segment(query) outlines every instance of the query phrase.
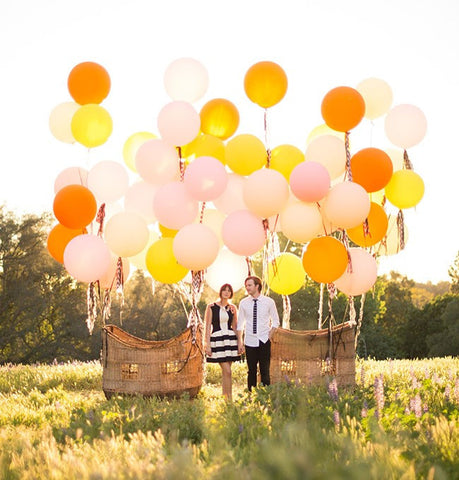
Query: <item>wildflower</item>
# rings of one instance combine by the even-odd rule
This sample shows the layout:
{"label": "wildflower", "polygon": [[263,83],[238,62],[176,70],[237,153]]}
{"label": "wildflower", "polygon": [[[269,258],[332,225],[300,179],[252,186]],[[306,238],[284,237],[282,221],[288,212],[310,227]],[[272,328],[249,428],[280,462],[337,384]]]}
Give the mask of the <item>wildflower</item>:
{"label": "wildflower", "polygon": [[422,415],[422,406],[421,399],[419,394],[416,394],[415,398],[410,399],[410,410],[414,413],[417,418],[420,418]]}
{"label": "wildflower", "polygon": [[239,433],[240,435],[243,431],[243,425],[241,424],[239,424],[239,429],[238,427]]}
{"label": "wildflower", "polygon": [[383,377],[381,374],[380,376],[375,378],[374,388],[375,388],[376,411],[375,413],[378,419],[379,417],[380,419],[380,415],[384,407],[385,400],[384,399],[384,386]]}
{"label": "wildflower", "polygon": [[333,401],[338,401],[339,398],[338,393],[338,388],[337,383],[335,378],[333,378],[333,380],[329,383],[328,388],[328,392]]}
{"label": "wildflower", "polygon": [[334,410],[333,415],[333,419],[335,426],[339,426],[340,422],[340,415],[338,411],[336,410]]}
{"label": "wildflower", "polygon": [[454,395],[456,403],[459,403],[459,377],[456,377],[454,392]]}
{"label": "wildflower", "polygon": [[364,386],[365,384],[365,370],[363,364],[361,368],[360,377],[361,385]]}
{"label": "wildflower", "polygon": [[364,400],[363,407],[361,411],[361,414],[362,418],[366,418],[368,414],[368,404],[366,400]]}
{"label": "wildflower", "polygon": [[451,398],[451,388],[449,384],[447,384],[445,388],[444,394],[446,402],[450,402]]}

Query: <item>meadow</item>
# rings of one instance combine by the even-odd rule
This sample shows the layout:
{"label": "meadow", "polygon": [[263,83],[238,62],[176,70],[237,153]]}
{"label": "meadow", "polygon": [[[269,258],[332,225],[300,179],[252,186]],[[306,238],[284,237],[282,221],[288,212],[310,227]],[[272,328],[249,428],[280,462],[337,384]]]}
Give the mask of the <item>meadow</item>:
{"label": "meadow", "polygon": [[245,364],[236,364],[233,369],[234,391],[232,403],[221,398],[219,366],[207,365],[205,385],[196,399],[183,398],[172,400],[119,396],[106,400],[101,388],[102,368],[98,362],[51,365],[1,365],[0,370],[0,479],[67,479],[239,479],[459,479],[459,358],[451,358],[389,361],[358,360],[355,388],[342,388],[331,378],[324,378],[324,384],[316,387],[285,383],[259,388],[250,395],[245,389]]}

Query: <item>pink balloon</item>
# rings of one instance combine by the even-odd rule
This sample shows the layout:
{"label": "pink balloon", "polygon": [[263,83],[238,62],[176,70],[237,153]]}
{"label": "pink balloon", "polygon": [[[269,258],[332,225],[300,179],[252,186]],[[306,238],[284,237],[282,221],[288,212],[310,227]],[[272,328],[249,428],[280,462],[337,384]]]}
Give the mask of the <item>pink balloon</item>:
{"label": "pink balloon", "polygon": [[220,196],[213,201],[215,207],[223,213],[228,214],[238,210],[243,210],[247,208],[243,199],[243,187],[246,181],[246,177],[240,175],[232,172],[228,173],[228,180],[227,187]]}
{"label": "pink balloon", "polygon": [[298,199],[308,203],[317,202],[326,196],[330,187],[330,175],[326,167],[319,163],[311,161],[305,162],[296,165],[290,176],[290,185],[292,192]]}
{"label": "pink balloon", "polygon": [[385,131],[388,138],[393,144],[404,149],[407,149],[419,143],[425,136],[427,129],[427,120],[423,112],[416,106],[408,104],[403,104],[394,107],[389,111],[385,119]]}
{"label": "pink balloon", "polygon": [[173,253],[179,263],[186,268],[193,271],[198,271],[203,270],[210,266],[217,257],[219,249],[219,242],[217,236],[208,226],[201,224],[189,224],[180,229],[174,238],[173,243]]}
{"label": "pink balloon", "polygon": [[141,215],[146,221],[148,225],[156,221],[156,217],[153,208],[153,202],[157,189],[154,185],[144,181],[140,181],[131,185],[126,192],[124,199],[124,207],[126,211],[133,211]]}
{"label": "pink balloon", "polygon": [[171,182],[159,188],[155,196],[153,203],[153,208],[159,223],[169,229],[178,230],[187,224],[192,223],[198,214],[199,206],[198,202],[190,196],[184,184],[180,182]]}
{"label": "pink balloon", "polygon": [[184,177],[184,184],[189,194],[195,199],[201,201],[210,201],[219,197],[225,191],[228,181],[228,175],[223,164],[218,160],[209,156],[203,156],[195,159],[186,169]]}
{"label": "pink balloon", "polygon": [[88,187],[93,193],[99,202],[114,202],[124,196],[129,184],[129,179],[127,171],[122,164],[112,161],[100,161],[91,168],[88,174]]}
{"label": "pink balloon", "polygon": [[375,258],[368,252],[360,248],[350,248],[349,251],[351,262],[343,275],[334,282],[337,288],[346,295],[353,296],[361,295],[371,289],[377,280],[377,264]]}
{"label": "pink balloon", "polygon": [[176,149],[164,141],[159,139],[152,139],[143,143],[138,149],[135,156],[135,167],[140,176],[146,181],[155,185],[161,185],[179,179],[180,173],[180,164],[178,155]]}
{"label": "pink balloon", "polygon": [[88,172],[85,168],[79,167],[68,167],[59,173],[55,180],[54,185],[54,192],[56,193],[64,187],[72,184],[76,184],[81,185],[87,187]]}
{"label": "pink balloon", "polygon": [[89,283],[97,280],[102,277],[110,266],[111,255],[108,247],[101,237],[88,234],[83,234],[75,237],[68,243],[64,251],[64,266],[69,274],[79,281]]}
{"label": "pink balloon", "polygon": [[265,242],[265,231],[261,219],[247,210],[240,210],[235,212],[230,213],[223,223],[222,230],[223,241],[230,251],[238,255],[247,256],[251,256],[260,250],[263,246]]}
{"label": "pink balloon", "polygon": [[198,134],[200,129],[200,118],[199,114],[190,103],[183,101],[175,101],[168,104],[162,108],[158,115],[158,128],[162,139],[169,144],[173,146],[181,146],[191,142]]}

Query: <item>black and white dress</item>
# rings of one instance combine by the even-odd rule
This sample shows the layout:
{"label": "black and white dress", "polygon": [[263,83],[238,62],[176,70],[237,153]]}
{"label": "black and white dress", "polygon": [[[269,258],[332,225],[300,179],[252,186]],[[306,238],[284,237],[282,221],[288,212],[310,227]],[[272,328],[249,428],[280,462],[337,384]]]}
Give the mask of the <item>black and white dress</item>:
{"label": "black and white dress", "polygon": [[206,358],[208,362],[215,363],[239,361],[241,358],[238,352],[237,337],[232,328],[231,329],[234,316],[229,305],[225,307],[223,307],[215,303],[211,305],[212,321],[212,332],[210,337],[211,343],[210,341],[212,355]]}

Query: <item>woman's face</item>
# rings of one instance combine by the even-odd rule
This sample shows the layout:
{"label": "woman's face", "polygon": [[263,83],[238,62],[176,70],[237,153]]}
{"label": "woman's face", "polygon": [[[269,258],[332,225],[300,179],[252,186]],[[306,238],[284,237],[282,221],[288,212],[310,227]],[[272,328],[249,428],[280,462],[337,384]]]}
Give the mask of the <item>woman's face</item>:
{"label": "woman's face", "polygon": [[226,299],[230,299],[231,297],[231,290],[227,287],[226,287],[222,290],[221,295],[221,297]]}

